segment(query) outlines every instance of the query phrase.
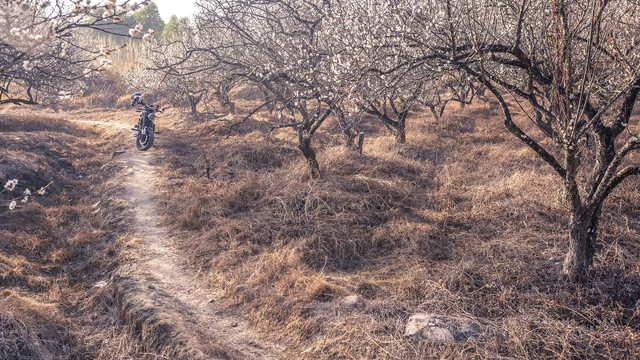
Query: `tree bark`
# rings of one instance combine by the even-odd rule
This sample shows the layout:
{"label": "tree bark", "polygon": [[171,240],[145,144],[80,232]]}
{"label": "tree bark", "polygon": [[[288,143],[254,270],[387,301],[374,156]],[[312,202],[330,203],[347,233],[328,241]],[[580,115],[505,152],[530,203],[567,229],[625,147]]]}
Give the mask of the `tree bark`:
{"label": "tree bark", "polygon": [[438,121],[440,120],[440,117],[434,105],[428,105],[429,108],[435,120]]}
{"label": "tree bark", "polygon": [[593,263],[599,220],[599,214],[599,209],[593,216],[586,216],[582,213],[576,213],[572,214],[570,226],[570,233],[569,250],[565,257],[563,268],[563,274],[569,281],[578,282],[585,279],[589,269]]}
{"label": "tree bark", "polygon": [[404,144],[406,142],[406,138],[405,129],[403,128],[398,128],[396,133],[395,135],[396,143],[400,144]]}
{"label": "tree bark", "polygon": [[576,180],[578,174],[579,164],[579,157],[575,150],[570,147],[566,150],[565,159],[566,174],[565,177],[565,188],[571,212],[569,246],[568,254],[566,254],[562,273],[569,281],[579,282],[585,279],[592,264],[596,248],[597,232],[601,210],[601,206],[593,208],[583,203],[580,195]]}
{"label": "tree bark", "polygon": [[406,133],[405,129],[406,125],[406,119],[408,115],[408,111],[397,112],[397,120],[393,120],[386,112],[380,112],[375,108],[371,109],[367,108],[363,108],[366,112],[376,116],[391,133],[395,135],[396,143],[401,144],[406,143]]}
{"label": "tree bark", "polygon": [[396,143],[400,144],[404,144],[406,141],[405,121],[406,115],[405,116],[401,116],[398,122],[396,123],[395,132]]}
{"label": "tree bark", "polygon": [[312,178],[316,178],[320,175],[319,164],[316,158],[316,154],[315,150],[311,147],[310,142],[311,138],[303,138],[299,143],[298,147],[301,151],[307,162]]}
{"label": "tree bark", "polygon": [[198,97],[194,95],[188,94],[187,95],[191,110],[191,114],[193,115],[197,115],[197,105],[199,102],[201,97]]}
{"label": "tree bark", "polygon": [[361,151],[358,147],[358,145],[354,143],[354,139],[358,136],[358,133],[353,131],[353,130],[346,120],[344,114],[342,110],[337,107],[334,111],[338,120],[345,142],[346,147],[352,150]]}
{"label": "tree bark", "polygon": [[595,254],[596,250],[596,243],[598,235],[600,217],[601,213],[601,206],[595,211],[594,215],[590,218],[587,230],[587,249],[590,255],[589,259],[589,265],[593,265],[593,258]]}

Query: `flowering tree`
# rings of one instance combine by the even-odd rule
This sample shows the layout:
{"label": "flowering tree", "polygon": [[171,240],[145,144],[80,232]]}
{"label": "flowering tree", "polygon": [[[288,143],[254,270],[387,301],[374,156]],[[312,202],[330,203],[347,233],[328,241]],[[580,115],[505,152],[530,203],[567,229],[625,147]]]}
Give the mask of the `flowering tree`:
{"label": "flowering tree", "polygon": [[[197,23],[200,44],[185,51],[185,61],[199,53],[209,59],[198,66],[208,70],[216,68],[234,79],[249,81],[266,91],[266,101],[249,114],[268,106],[285,116],[286,121],[273,128],[289,127],[296,130],[300,149],[313,170],[319,169],[310,140],[331,112],[336,113],[349,141],[353,139],[348,115],[358,111],[373,114],[403,142],[406,119],[414,102],[422,102],[434,109],[451,101],[466,103],[481,89],[487,89],[502,107],[505,127],[553,168],[563,182],[571,213],[569,250],[564,261],[563,274],[574,280],[583,277],[592,264],[603,203],[612,191],[629,176],[640,174],[640,167],[628,156],[640,147],[637,125],[630,123],[640,86],[640,5],[627,0],[544,1],[540,0],[423,0],[376,1],[208,0],[200,2],[201,10]],[[525,113],[540,133],[528,134],[512,117],[513,106]],[[507,103],[505,96],[513,97],[515,104]],[[545,137],[552,139],[548,144],[539,140]]]}
{"label": "flowering tree", "polygon": [[88,1],[71,1],[5,0],[0,3],[0,103],[29,104],[54,102],[62,96],[78,91],[81,79],[88,73],[100,70],[110,65],[109,54],[114,50],[105,45],[96,46],[81,39],[80,33],[86,29],[109,32],[107,25],[119,22],[124,14],[133,9],[137,8],[140,4],[127,0],[122,3],[112,0],[93,5]]}
{"label": "flowering tree", "polygon": [[332,5],[332,1],[308,0],[303,1],[285,0],[264,1],[242,0],[209,0],[200,2],[201,11],[195,20],[202,47],[191,48],[186,54],[186,58],[199,53],[209,58],[209,70],[214,66],[225,72],[227,78],[248,82],[261,88],[265,94],[266,100],[249,113],[249,117],[261,109],[269,108],[278,113],[279,122],[272,129],[290,128],[295,130],[299,148],[314,175],[318,174],[319,166],[311,142],[314,135],[344,97],[344,92],[338,91],[340,86],[334,82],[331,73],[332,46],[322,31],[325,13]]}
{"label": "flowering tree", "polygon": [[[405,143],[406,121],[412,108],[420,102],[435,110],[435,106],[440,106],[440,115],[448,102],[456,100],[467,102],[469,93],[459,86],[442,86],[446,84],[460,84],[459,78],[443,72],[443,61],[426,49],[415,43],[415,38],[411,32],[416,21],[417,1],[349,1],[334,3],[326,13],[323,30],[331,40],[333,55],[331,66],[336,81],[342,84],[341,90],[347,94],[349,100],[342,104],[352,113],[373,115],[395,136],[398,143]],[[466,85],[472,84],[467,80]]]}
{"label": "flowering tree", "polygon": [[221,62],[211,57],[209,52],[199,50],[204,49],[210,44],[206,39],[202,40],[202,33],[198,34],[187,18],[180,21],[176,20],[166,28],[172,31],[165,34],[162,42],[156,42],[150,47],[143,61],[142,68],[135,69],[129,77],[133,79],[143,77],[144,81],[137,81],[140,89],[148,88],[160,91],[165,98],[174,106],[189,109],[193,116],[198,115],[198,106],[203,105],[208,110],[211,106],[209,99],[214,97],[222,104],[234,108],[227,94],[234,84],[233,78],[229,76]]}
{"label": "flowering tree", "polygon": [[[574,280],[584,277],[593,261],[600,217],[605,199],[628,177],[640,174],[640,166],[628,156],[640,147],[639,124],[631,124],[631,117],[640,89],[640,4],[624,0],[588,0],[572,1],[502,0],[490,2],[478,0],[423,1],[416,10],[411,36],[414,46],[419,47],[447,63],[450,68],[463,71],[485,86],[500,104],[506,128],[553,168],[563,182],[571,214],[569,248],[563,267],[563,275]],[[529,119],[539,129],[539,134],[529,135],[512,119],[513,106],[525,111]],[[542,137],[552,138],[548,146],[538,140]],[[514,97],[515,105],[508,104],[504,96]]]}

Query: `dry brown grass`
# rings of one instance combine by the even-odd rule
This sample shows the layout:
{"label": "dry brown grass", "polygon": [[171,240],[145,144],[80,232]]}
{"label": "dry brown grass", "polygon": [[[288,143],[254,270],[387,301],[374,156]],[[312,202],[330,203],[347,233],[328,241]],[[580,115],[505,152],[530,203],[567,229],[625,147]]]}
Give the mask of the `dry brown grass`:
{"label": "dry brown grass", "polygon": [[[578,286],[561,282],[558,275],[567,242],[566,219],[559,180],[546,165],[502,128],[500,115],[492,104],[478,104],[462,109],[451,108],[439,124],[421,113],[410,118],[406,145],[397,145],[376,126],[368,125],[364,155],[360,156],[341,147],[337,129],[332,124],[315,141],[322,172],[320,179],[309,180],[290,133],[283,131],[267,138],[263,121],[246,122],[226,138],[225,122],[189,123],[170,134],[175,143],[166,145],[162,170],[167,176],[166,215],[195,269],[211,286],[212,294],[264,330],[310,358],[586,358],[637,359],[640,330],[640,268],[638,243],[640,198],[637,179],[625,184],[606,205],[599,254],[589,283]],[[496,330],[477,342],[447,345],[421,343],[401,336],[408,316],[421,311],[472,317]],[[351,307],[341,304],[344,295],[359,294],[359,305]],[[211,179],[205,178],[205,164],[209,163]]]}
{"label": "dry brown grass", "polygon": [[[586,285],[561,283],[558,274],[567,243],[566,216],[560,183],[554,173],[501,127],[500,115],[492,104],[477,104],[461,110],[453,107],[440,123],[419,112],[410,118],[406,145],[397,145],[376,124],[362,124],[367,134],[363,156],[344,149],[334,121],[314,140],[322,170],[321,178],[310,180],[291,133],[281,131],[266,137],[268,113],[237,127],[227,139],[228,121],[174,123],[170,115],[159,119],[158,166],[166,180],[165,216],[195,270],[210,286],[211,295],[273,338],[300,352],[304,358],[362,359],[463,358],[569,358],[638,359],[640,338],[640,182],[633,178],[616,191],[606,204],[596,264]],[[40,111],[35,114],[15,107],[0,113],[0,181],[16,177],[32,188],[54,181],[49,195],[11,213],[0,208],[0,358],[32,357],[119,359],[153,357],[140,348],[120,321],[111,289],[92,287],[113,269],[124,240],[117,231],[129,205],[116,201],[122,170],[116,161],[106,164],[113,151],[130,141],[112,131],[97,134],[91,126],[77,127],[64,121],[68,115],[81,120],[115,121],[135,113],[102,112],[82,107],[69,114]],[[435,345],[403,337],[407,317],[421,311],[471,317],[495,330],[489,335],[470,343]],[[236,107],[242,113],[258,95],[248,91]],[[356,305],[344,305],[343,298],[356,293],[360,298]],[[102,215],[91,215],[99,198]]]}
{"label": "dry brown grass", "polygon": [[34,191],[52,181],[46,196],[35,196],[27,203],[9,212],[3,193],[0,211],[0,308],[0,359],[118,359],[130,358],[139,350],[113,310],[113,300],[108,291],[92,286],[105,278],[115,259],[118,249],[107,219],[94,216],[92,205],[104,190],[100,168],[109,158],[122,139],[114,133],[98,133],[89,126],[79,126],[66,121],[68,115],[35,108],[4,107],[0,116],[0,182],[15,178],[20,179],[16,192],[20,193],[27,187]]}

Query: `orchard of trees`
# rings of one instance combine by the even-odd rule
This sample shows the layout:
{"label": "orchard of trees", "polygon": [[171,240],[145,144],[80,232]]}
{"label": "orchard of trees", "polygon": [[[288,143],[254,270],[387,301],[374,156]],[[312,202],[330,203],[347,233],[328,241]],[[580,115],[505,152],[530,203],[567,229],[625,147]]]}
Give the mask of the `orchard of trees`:
{"label": "orchard of trees", "polygon": [[[407,125],[415,105],[426,106],[438,119],[449,102],[467,104],[482,95],[493,98],[500,106],[505,128],[553,169],[563,184],[571,219],[567,227],[570,241],[562,272],[570,280],[581,280],[592,265],[600,218],[607,198],[626,178],[640,174],[640,165],[631,160],[631,154],[640,148],[639,127],[632,115],[640,89],[640,4],[630,0],[362,0],[198,0],[194,23],[174,21],[165,27],[173,34],[153,40],[145,59],[145,67],[133,75],[146,87],[173,89],[174,101],[196,112],[201,99],[213,96],[229,104],[228,92],[237,85],[259,88],[265,100],[245,117],[267,108],[274,114],[274,131],[292,131],[313,176],[321,174],[313,140],[330,116],[336,116],[343,132],[346,146],[361,151],[362,136],[357,127],[364,113],[372,115],[403,144]],[[109,1],[101,5],[87,5],[82,1],[50,2],[4,0],[0,16],[3,32],[0,66],[0,102],[33,103],[53,99],[62,92],[73,93],[78,79],[111,50],[84,43],[79,35],[85,28],[115,27],[133,4]],[[527,134],[511,114],[522,110],[538,131]],[[129,35],[142,36],[141,29]]]}

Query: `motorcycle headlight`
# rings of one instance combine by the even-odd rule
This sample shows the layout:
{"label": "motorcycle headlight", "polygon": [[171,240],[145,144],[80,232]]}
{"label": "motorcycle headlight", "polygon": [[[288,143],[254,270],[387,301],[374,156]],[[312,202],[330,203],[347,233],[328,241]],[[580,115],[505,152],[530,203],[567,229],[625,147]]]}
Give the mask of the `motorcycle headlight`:
{"label": "motorcycle headlight", "polygon": [[157,116],[153,113],[151,113],[150,115],[149,113],[149,118],[150,120],[154,120],[156,117]]}

